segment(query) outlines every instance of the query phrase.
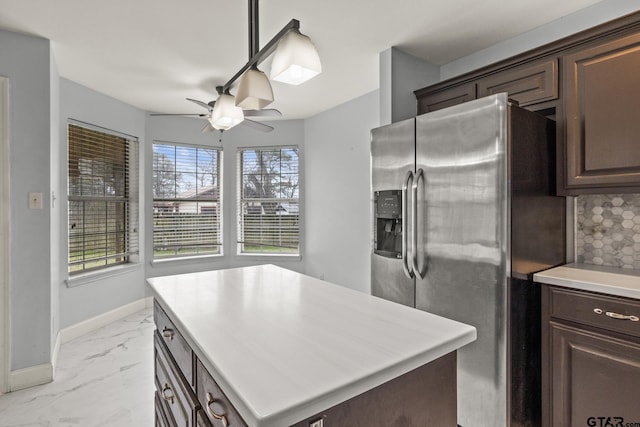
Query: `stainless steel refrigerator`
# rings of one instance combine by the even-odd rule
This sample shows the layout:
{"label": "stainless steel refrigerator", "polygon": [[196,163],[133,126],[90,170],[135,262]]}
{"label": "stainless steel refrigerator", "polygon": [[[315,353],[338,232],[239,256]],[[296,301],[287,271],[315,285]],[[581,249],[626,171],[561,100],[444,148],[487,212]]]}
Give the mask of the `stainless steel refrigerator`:
{"label": "stainless steel refrigerator", "polygon": [[531,281],[533,273],[563,263],[565,259],[565,199],[553,196],[555,185],[555,126],[553,121],[511,104],[505,94],[498,94],[372,130],[371,150],[373,209],[372,291],[374,295],[475,326],[479,339],[458,351],[458,424],[464,427],[535,426],[540,425],[540,289]]}

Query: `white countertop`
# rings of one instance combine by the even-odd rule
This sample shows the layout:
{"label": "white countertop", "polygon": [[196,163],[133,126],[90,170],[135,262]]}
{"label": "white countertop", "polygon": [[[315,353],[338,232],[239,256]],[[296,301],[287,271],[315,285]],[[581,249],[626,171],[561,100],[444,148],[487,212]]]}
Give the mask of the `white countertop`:
{"label": "white countertop", "polygon": [[156,298],[250,427],[280,427],[290,425],[399,376],[455,350],[475,340],[477,331],[473,327],[271,265],[267,265],[153,278],[148,280]]}
{"label": "white countertop", "polygon": [[568,264],[566,265],[554,268],[535,274],[533,279],[537,282],[582,290],[602,293],[624,297],[640,299],[640,272],[636,270],[597,266],[586,264]]}

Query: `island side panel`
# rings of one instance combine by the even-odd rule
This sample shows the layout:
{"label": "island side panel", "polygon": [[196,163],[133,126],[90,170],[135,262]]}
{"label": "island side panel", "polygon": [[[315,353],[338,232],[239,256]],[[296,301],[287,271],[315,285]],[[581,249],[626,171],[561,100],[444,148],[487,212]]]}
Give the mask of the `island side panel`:
{"label": "island side panel", "polygon": [[296,423],[292,427],[309,427],[310,423],[322,418],[325,427],[338,426],[363,427],[379,426],[392,427],[423,427],[428,426],[453,427],[457,426],[456,367],[456,352],[454,351],[427,364],[313,416]]}

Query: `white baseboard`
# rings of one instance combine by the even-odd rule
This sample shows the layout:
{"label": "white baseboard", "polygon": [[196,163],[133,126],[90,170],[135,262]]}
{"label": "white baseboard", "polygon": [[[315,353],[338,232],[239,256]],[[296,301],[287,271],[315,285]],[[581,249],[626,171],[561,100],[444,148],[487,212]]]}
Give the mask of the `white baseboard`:
{"label": "white baseboard", "polygon": [[78,323],[60,330],[60,342],[62,344],[105,326],[115,321],[119,320],[145,308],[153,306],[153,297],[146,297],[115,309]]}
{"label": "white baseboard", "polygon": [[43,364],[16,370],[9,372],[9,391],[15,391],[38,385],[49,383],[53,380],[53,365],[50,363]]}
{"label": "white baseboard", "polygon": [[55,379],[55,368],[57,361],[60,345],[93,331],[145,308],[153,307],[153,297],[147,297],[115,309],[60,330],[56,338],[51,357],[51,363],[47,363],[12,371],[9,374],[9,391],[15,391],[38,385],[49,383]]}

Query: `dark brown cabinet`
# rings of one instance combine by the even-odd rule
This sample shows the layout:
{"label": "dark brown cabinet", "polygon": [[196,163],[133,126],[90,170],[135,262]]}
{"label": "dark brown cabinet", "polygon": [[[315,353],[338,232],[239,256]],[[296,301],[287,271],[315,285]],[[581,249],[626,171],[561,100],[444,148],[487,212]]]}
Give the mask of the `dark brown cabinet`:
{"label": "dark brown cabinet", "polygon": [[562,427],[608,425],[634,425],[640,421],[640,408],[637,403],[640,395],[640,323],[635,316],[640,315],[640,302],[628,299],[544,285],[542,293],[543,365],[542,375],[543,427]]}
{"label": "dark brown cabinet", "polygon": [[203,413],[202,404],[197,399],[195,386],[194,365],[195,361],[192,351],[181,334],[157,303],[154,306],[154,320],[156,324],[156,331],[154,335],[154,366],[156,391],[155,396],[155,427],[211,427],[211,423]]}
{"label": "dark brown cabinet", "polygon": [[415,91],[418,115],[500,92],[507,92],[509,97],[528,110],[534,111],[557,121],[557,195],[575,195],[593,193],[640,193],[640,78],[640,11],[631,14],[471,72]]}
{"label": "dark brown cabinet", "polygon": [[640,191],[640,78],[640,33],[593,45],[562,56],[563,82],[564,93],[562,115],[565,126],[565,153],[566,157],[565,186],[568,190],[590,189],[594,192],[611,192],[626,187],[634,191]]}
{"label": "dark brown cabinet", "polygon": [[449,85],[438,85],[416,92],[418,107],[418,115],[460,104],[475,99],[498,93],[506,92],[511,100],[515,101],[520,106],[527,106],[558,99],[558,73],[557,60],[554,58],[520,65],[500,72],[487,75],[481,78],[466,82]]}
{"label": "dark brown cabinet", "polygon": [[418,114],[421,114],[449,107],[476,99],[476,86],[475,82],[466,84],[458,85],[440,90],[428,91],[418,97]]}
{"label": "dark brown cabinet", "polygon": [[546,101],[551,101],[558,98],[558,73],[557,60],[553,58],[549,58],[532,64],[527,63],[480,79],[477,84],[477,94],[479,98],[502,92],[506,92],[511,100],[517,102],[519,106],[526,106]]}

